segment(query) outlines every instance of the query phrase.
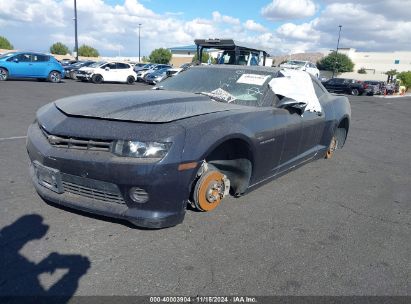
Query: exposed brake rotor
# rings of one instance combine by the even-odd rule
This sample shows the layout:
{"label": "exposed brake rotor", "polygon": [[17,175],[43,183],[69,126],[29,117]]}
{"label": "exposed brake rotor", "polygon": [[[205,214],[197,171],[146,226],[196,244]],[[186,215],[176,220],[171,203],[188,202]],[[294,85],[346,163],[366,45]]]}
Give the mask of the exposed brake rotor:
{"label": "exposed brake rotor", "polygon": [[214,209],[219,205],[221,201],[229,192],[230,186],[230,182],[226,176],[217,170],[211,170],[202,174],[196,184],[194,191],[194,202],[195,206],[198,210],[205,211],[210,211]]}

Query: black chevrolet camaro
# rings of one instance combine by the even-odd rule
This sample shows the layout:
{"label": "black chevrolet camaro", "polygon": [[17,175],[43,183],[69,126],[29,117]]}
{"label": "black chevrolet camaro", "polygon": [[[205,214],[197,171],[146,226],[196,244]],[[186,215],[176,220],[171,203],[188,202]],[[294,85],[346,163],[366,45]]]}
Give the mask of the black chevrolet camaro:
{"label": "black chevrolet camaro", "polygon": [[182,222],[188,204],[202,211],[211,211],[229,194],[239,196],[307,162],[321,158],[331,158],[335,149],[344,146],[350,123],[350,106],[346,97],[329,94],[317,80],[305,72],[261,67],[227,66],[197,66],[165,80],[152,90],[131,92],[89,94],[61,99],[39,108],[35,122],[28,129],[27,151],[31,160],[30,171],[36,190],[43,199],[53,203],[93,213],[127,220],[138,226],[156,228],[172,226]]}

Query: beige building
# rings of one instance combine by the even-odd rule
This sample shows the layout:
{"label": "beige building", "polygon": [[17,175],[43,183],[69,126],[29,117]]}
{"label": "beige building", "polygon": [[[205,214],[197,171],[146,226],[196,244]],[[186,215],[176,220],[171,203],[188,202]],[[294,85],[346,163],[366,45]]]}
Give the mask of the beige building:
{"label": "beige building", "polygon": [[[354,78],[360,80],[380,80],[384,81],[388,79],[385,73],[390,70],[397,70],[398,72],[411,71],[411,51],[379,52],[358,52],[352,48],[340,48],[338,52],[347,55],[353,62],[355,64],[354,68],[354,72],[348,73],[344,73],[338,77],[347,78]],[[367,74],[359,74],[358,70],[364,68]]]}
{"label": "beige building", "polygon": [[197,49],[195,45],[191,45],[189,46],[175,47],[169,48],[170,52],[172,53],[172,57],[170,63],[172,66],[177,67],[185,63],[191,63],[195,54],[196,54]]}

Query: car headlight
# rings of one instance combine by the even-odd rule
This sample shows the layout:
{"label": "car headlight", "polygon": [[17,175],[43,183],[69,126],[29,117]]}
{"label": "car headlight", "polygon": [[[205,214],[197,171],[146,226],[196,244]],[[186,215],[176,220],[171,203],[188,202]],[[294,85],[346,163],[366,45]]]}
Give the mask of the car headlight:
{"label": "car headlight", "polygon": [[114,154],[125,157],[131,157],[140,158],[161,160],[167,153],[171,147],[171,143],[151,142],[130,141],[126,140],[119,140],[115,142],[114,150]]}

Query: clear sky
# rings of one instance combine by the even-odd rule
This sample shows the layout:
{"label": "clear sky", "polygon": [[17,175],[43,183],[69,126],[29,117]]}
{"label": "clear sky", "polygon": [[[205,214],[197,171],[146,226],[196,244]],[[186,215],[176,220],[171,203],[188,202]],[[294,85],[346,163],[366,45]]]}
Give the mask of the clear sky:
{"label": "clear sky", "polygon": [[[148,55],[154,48],[190,45],[197,38],[233,38],[266,50],[272,54],[285,54],[301,52],[327,51],[336,47],[338,35],[338,25],[342,25],[341,40],[340,47],[351,47],[364,51],[392,51],[411,50],[411,0],[255,0],[251,1],[215,0],[91,0],[77,0],[79,33],[79,43],[90,45],[98,49],[102,55],[136,56],[138,48],[138,24],[142,22],[141,35],[141,43],[142,55]],[[0,0],[0,36],[4,36],[18,49],[41,51],[47,51],[52,43],[59,41],[65,43],[71,50],[74,45],[73,0]]]}

